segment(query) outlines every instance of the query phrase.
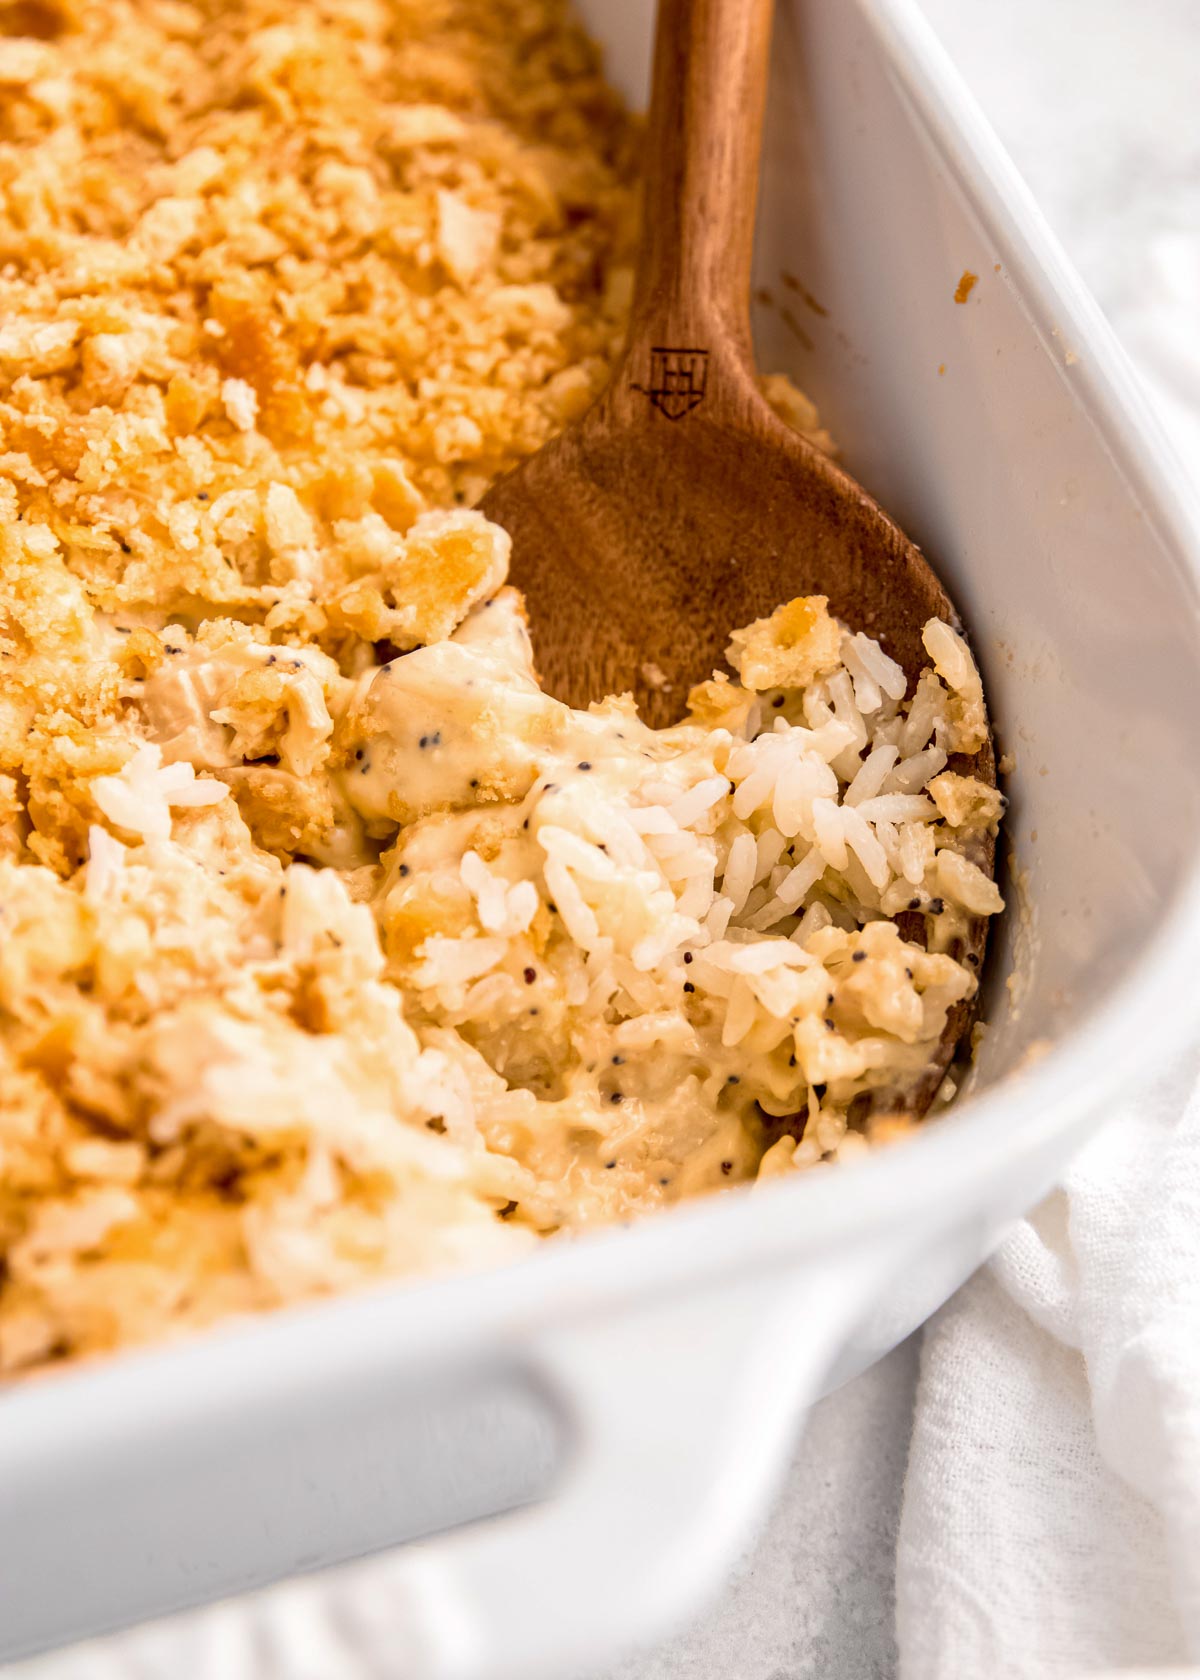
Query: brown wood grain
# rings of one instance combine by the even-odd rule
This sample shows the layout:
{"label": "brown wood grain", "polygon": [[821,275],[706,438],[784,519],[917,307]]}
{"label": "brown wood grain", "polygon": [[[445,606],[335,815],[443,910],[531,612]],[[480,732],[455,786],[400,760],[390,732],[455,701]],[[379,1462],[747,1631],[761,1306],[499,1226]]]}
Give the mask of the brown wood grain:
{"label": "brown wood grain", "polygon": [[[749,327],[750,275],[772,0],[660,0],[646,147],[642,241],[627,343],[607,389],[588,413],[488,492],[481,507],[513,535],[512,580],[526,593],[538,669],[549,692],[575,705],[631,689],[649,722],[668,724],[682,715],[688,687],[722,666],[729,632],[800,594],[825,594],[839,619],[878,638],[913,681],[927,663],[920,630],[931,616],[962,627],[958,614],[920,551],[851,477],[776,416],[757,389]],[[964,1005],[950,1019],[938,1063],[915,1091],[894,1094],[895,1104],[923,1111],[972,1015]],[[959,954],[982,965],[987,923],[980,919]],[[991,743],[963,768],[994,785]],[[995,845],[982,842],[975,859],[991,872]],[[646,680],[656,666],[666,686]]]}

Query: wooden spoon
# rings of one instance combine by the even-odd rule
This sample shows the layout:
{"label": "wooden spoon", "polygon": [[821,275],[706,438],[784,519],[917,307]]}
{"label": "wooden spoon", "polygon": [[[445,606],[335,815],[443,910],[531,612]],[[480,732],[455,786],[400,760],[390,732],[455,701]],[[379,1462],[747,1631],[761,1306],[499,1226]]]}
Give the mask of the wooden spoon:
{"label": "wooden spoon", "polygon": [[[723,664],[729,632],[800,594],[825,594],[836,617],[878,638],[914,682],[928,662],[920,632],[931,616],[962,628],[954,607],[918,549],[850,476],[781,420],[761,396],[755,378],[749,321],[751,259],[773,0],[660,0],[645,158],[643,233],[627,342],[608,387],[588,413],[486,493],[481,509],[513,536],[512,580],[525,592],[538,665],[547,691],[579,707],[612,692],[632,689],[647,720],[664,725],[681,716],[689,686]],[[927,1107],[970,1016],[965,1007],[953,1012],[936,1066],[901,1099],[909,1110]],[[981,919],[955,954],[981,965],[987,925]],[[976,756],[957,767],[994,784],[991,740]],[[923,916],[899,918],[906,937],[924,937]],[[995,846],[981,840],[974,859],[990,871]]]}

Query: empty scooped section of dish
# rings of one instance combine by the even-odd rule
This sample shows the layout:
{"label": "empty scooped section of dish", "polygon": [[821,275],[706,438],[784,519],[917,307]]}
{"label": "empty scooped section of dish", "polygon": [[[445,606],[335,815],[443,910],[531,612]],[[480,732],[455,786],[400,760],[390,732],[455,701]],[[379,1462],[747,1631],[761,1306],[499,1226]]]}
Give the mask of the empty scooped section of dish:
{"label": "empty scooped section of dish", "polygon": [[[1188,880],[1200,807],[1195,744],[1196,584],[1176,558],[1187,516],[1131,434],[1115,435],[1097,396],[1150,427],[1135,378],[1109,342],[1099,367],[1061,324],[1059,287],[1101,339],[1108,331],[1072,276],[1040,268],[1024,230],[1041,220],[1031,203],[985,227],[969,197],[980,178],[1009,183],[1011,167],[972,108],[950,111],[930,93],[929,71],[910,46],[924,28],[901,0],[832,9],[815,0],[782,0],[776,14],[755,274],[755,336],[759,365],[783,370],[814,399],[849,468],[920,544],[972,629],[1010,800],[1001,881],[1012,908],[994,933],[984,988],[985,1035],[976,1060],[976,1090],[1026,1064],[1105,998],[1147,948]],[[638,98],[648,62],[650,6],[633,6],[612,66]],[[582,6],[601,40],[610,34],[603,5]]]}

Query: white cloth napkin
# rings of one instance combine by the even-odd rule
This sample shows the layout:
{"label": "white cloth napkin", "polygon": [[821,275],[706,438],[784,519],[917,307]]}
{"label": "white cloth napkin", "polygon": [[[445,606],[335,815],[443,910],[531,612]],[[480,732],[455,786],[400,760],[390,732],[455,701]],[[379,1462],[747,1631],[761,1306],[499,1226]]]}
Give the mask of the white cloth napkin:
{"label": "white cloth napkin", "polygon": [[897,1618],[901,1680],[958,1680],[965,1676],[1053,1680],[1093,1670],[1200,1660],[1200,1092],[1195,1089],[1200,1056],[1193,1052],[1186,1065],[1093,1140],[1056,1191],[1020,1227],[996,1258],[940,1312],[926,1331],[897,1558]]}

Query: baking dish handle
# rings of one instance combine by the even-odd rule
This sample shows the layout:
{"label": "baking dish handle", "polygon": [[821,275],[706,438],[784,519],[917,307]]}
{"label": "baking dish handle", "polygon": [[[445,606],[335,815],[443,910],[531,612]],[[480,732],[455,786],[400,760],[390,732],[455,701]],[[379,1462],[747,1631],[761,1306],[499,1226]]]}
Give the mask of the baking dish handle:
{"label": "baking dish handle", "polygon": [[[324,1578],[324,1619],[341,1629],[350,1648],[388,1651],[387,1675],[417,1680],[547,1680],[603,1661],[628,1642],[662,1634],[716,1590],[771,1499],[799,1428],[801,1409],[815,1400],[833,1362],[892,1267],[877,1254],[872,1260],[744,1280],[552,1334],[532,1347],[529,1371],[567,1422],[572,1450],[560,1482],[544,1503],[336,1571]],[[259,1646],[270,1625],[284,1643],[312,1621],[311,1581],[260,1595]],[[306,1617],[287,1614],[287,1601],[298,1591],[311,1595]],[[282,1678],[298,1671],[282,1660],[274,1671]]]}
{"label": "baking dish handle", "polygon": [[630,1643],[664,1634],[716,1589],[765,1510],[798,1432],[801,1410],[818,1396],[832,1364],[887,1277],[895,1275],[897,1256],[874,1249],[851,1262],[790,1268],[722,1283],[544,1333],[514,1352],[516,1366],[558,1414],[568,1439],[561,1477],[543,1503],[409,1545],[84,1645],[13,1670],[24,1680],[40,1680],[48,1662],[56,1680],[121,1680],[134,1670],[192,1680],[294,1680],[302,1674],[336,1674],[340,1680],[557,1680],[576,1669],[592,1670]]}

